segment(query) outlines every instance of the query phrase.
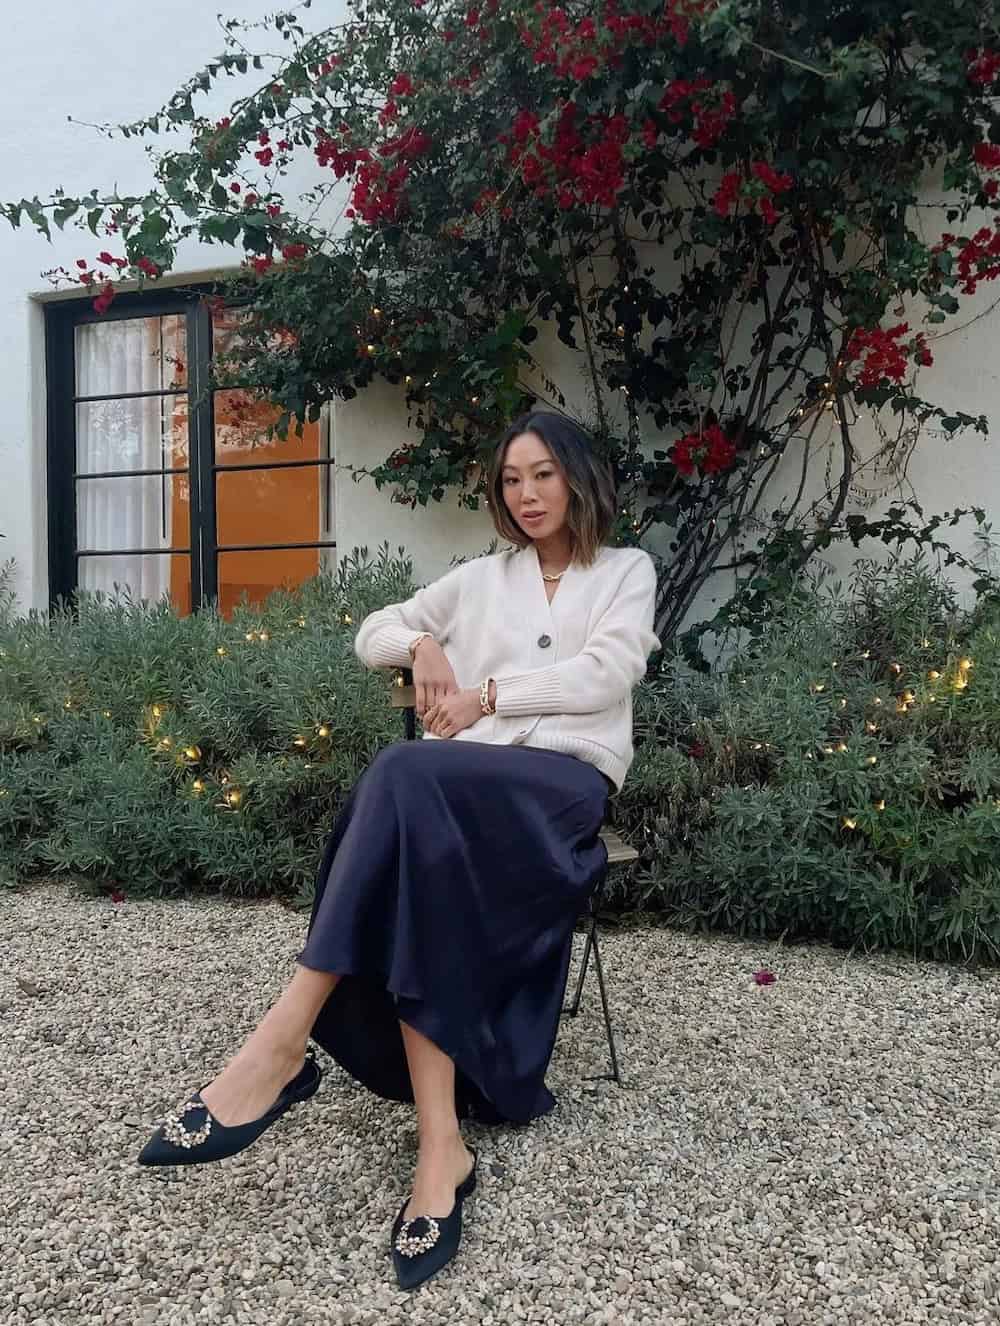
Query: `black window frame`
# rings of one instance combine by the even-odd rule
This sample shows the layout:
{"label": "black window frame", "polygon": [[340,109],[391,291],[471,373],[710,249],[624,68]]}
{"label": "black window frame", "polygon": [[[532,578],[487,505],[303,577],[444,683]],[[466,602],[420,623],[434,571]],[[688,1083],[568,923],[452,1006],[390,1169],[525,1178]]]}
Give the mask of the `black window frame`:
{"label": "black window frame", "polygon": [[[81,556],[140,554],[150,550],[160,556],[187,555],[190,560],[192,612],[213,604],[218,598],[218,559],[223,553],[336,547],[336,539],[320,539],[297,543],[219,544],[217,532],[217,475],[251,470],[312,467],[325,469],[327,524],[332,508],[330,493],[335,457],[329,452],[312,460],[217,463],[215,433],[215,389],[211,387],[212,321],[208,297],[219,295],[215,286],[198,284],[172,290],[122,293],[106,313],[96,314],[89,299],[52,302],[44,305],[46,346],[48,559],[50,605],[71,600],[79,585],[78,560]],[[75,329],[86,324],[182,314],[186,320],[186,392],[188,403],[188,466],[148,470],[107,471],[90,477],[127,477],[141,474],[188,473],[190,488],[190,527],[187,545],[173,549],[79,549],[77,538],[77,403],[94,398],[76,394]],[[185,388],[177,391],[150,394],[185,395]]]}

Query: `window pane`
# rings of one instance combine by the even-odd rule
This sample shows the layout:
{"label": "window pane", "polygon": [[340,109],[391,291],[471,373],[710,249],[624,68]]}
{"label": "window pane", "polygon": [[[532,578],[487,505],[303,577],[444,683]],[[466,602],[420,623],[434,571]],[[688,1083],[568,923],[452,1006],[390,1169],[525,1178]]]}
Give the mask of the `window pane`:
{"label": "window pane", "polygon": [[245,389],[227,389],[215,392],[214,412],[215,416],[216,464],[223,465],[254,463],[280,463],[321,457],[322,439],[318,423],[305,423],[301,437],[291,428],[286,440],[268,438],[267,429],[279,418],[280,410]]}
{"label": "window pane", "polygon": [[185,395],[81,403],[76,406],[76,467],[79,474],[130,469],[180,468],[188,464],[188,399]]}
{"label": "window pane", "polygon": [[81,589],[98,590],[110,593],[127,588],[133,597],[156,601],[168,593],[172,605],[178,613],[185,615],[191,611],[191,566],[188,554],[167,553],[159,554],[123,554],[111,556],[85,557],[78,558],[78,583]]}
{"label": "window pane", "polygon": [[134,318],[84,324],[75,328],[76,396],[118,395],[169,389],[186,389],[187,377],[186,324],[184,315],[175,314],[160,317]]}
{"label": "window pane", "polygon": [[217,474],[217,524],[219,545],[306,543],[330,537],[324,526],[322,504],[326,485],[332,477],[329,466],[282,467],[260,470],[222,471]]}
{"label": "window pane", "polygon": [[77,481],[77,549],[119,552],[131,550],[185,548],[189,543],[189,479],[186,473],[174,475],[123,477]]}
{"label": "window pane", "polygon": [[323,570],[331,569],[333,565],[334,548],[315,549],[265,550],[252,552],[220,553],[218,559],[219,605],[223,614],[228,616],[244,592],[252,603],[262,602],[271,591],[277,588],[293,588]]}

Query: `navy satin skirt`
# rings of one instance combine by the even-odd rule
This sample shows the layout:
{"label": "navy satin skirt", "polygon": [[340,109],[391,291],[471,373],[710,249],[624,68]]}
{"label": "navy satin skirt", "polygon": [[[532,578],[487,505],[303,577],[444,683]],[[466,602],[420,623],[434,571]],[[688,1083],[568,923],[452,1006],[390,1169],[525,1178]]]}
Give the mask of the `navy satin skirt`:
{"label": "navy satin skirt", "polygon": [[456,1103],[460,1117],[471,1114],[483,1122],[527,1123],[556,1104],[544,1081],[557,1033],[570,956],[572,929],[606,866],[606,850],[599,837],[610,785],[597,769],[571,755],[532,748],[446,740],[415,740],[384,748],[357,782],[334,826],[321,863],[307,941],[297,960],[305,967],[342,976],[314,1023],[312,1038],[356,1079],[385,1099],[413,1101],[399,1020],[418,1030],[444,1051],[456,1064]]}

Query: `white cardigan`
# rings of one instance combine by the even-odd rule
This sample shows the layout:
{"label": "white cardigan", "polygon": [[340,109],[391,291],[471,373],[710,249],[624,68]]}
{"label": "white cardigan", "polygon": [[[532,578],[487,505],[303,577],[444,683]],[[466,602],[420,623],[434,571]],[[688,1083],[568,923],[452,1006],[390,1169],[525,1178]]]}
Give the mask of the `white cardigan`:
{"label": "white cardigan", "polygon": [[485,677],[496,681],[496,715],[481,718],[451,740],[539,747],[571,754],[597,767],[620,789],[632,760],[632,688],[645,672],[649,654],[660,644],[653,631],[656,577],[653,560],[642,550],[603,548],[590,568],[572,564],[563,576],[551,605],[547,600],[536,548],[484,556],[460,565],[407,600],[370,614],[360,626],[354,646],[360,659],[371,668],[411,667],[408,645],[422,632],[430,632],[448,656],[460,688],[478,688]]}

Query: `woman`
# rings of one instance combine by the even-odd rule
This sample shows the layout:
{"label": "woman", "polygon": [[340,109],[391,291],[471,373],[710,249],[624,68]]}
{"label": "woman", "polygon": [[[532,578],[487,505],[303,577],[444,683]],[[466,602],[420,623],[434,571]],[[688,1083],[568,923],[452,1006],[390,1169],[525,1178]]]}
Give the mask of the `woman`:
{"label": "woman", "polygon": [[310,1036],[374,1092],[416,1102],[419,1151],[412,1191],[392,1226],[391,1251],[401,1287],[415,1287],[451,1259],[459,1244],[463,1201],[475,1185],[476,1161],[461,1139],[460,1118],[471,1113],[486,1122],[526,1123],[556,1103],[543,1082],[556,1035],[575,921],[606,864],[600,833],[609,792],[620,787],[632,759],[631,692],[658,642],[652,630],[656,577],[650,557],[638,550],[605,547],[617,511],[613,477],[584,432],[558,415],[535,412],[516,420],[496,447],[489,478],[490,505],[497,531],[517,548],[459,566],[405,602],[371,614],[357,633],[356,652],[368,667],[412,667],[425,740],[383,749],[358,781],[334,827],[320,870],[307,940],[292,981],[224,1071],[163,1123],[139,1157],[144,1164],[199,1163],[242,1151],[287,1109],[314,1094],[321,1074],[306,1045]]}

